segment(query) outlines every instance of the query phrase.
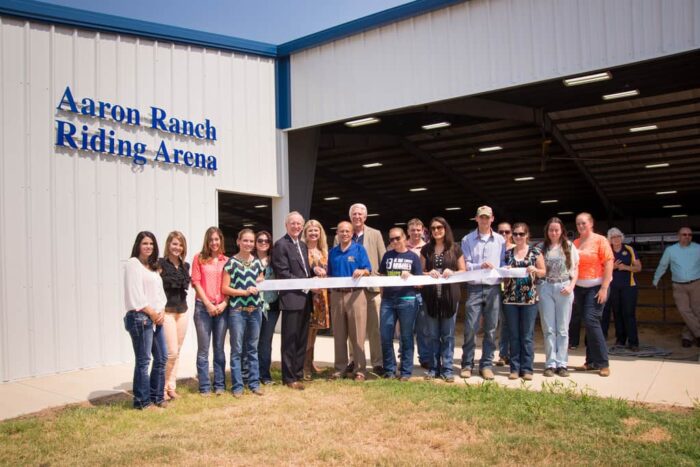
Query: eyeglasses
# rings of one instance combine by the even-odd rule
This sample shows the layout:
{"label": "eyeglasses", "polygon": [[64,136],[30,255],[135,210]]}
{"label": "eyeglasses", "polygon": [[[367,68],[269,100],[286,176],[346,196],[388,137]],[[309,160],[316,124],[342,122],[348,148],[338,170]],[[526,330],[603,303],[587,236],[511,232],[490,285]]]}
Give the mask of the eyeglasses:
{"label": "eyeglasses", "polygon": [[429,228],[433,231],[443,230],[446,228],[442,225],[434,225]]}
{"label": "eyeglasses", "polygon": [[524,237],[528,235],[524,232],[514,232],[512,233],[513,237]]}
{"label": "eyeglasses", "polygon": [[678,235],[685,237],[687,236],[688,237],[692,237],[693,234],[691,233],[682,233]]}
{"label": "eyeglasses", "polygon": [[255,241],[258,243],[263,244],[269,244],[270,242],[270,240],[269,239],[259,238]]}
{"label": "eyeglasses", "polygon": [[401,237],[399,236],[395,237],[391,237],[389,238],[390,242],[397,242],[401,240]]}
{"label": "eyeglasses", "polygon": [[511,233],[511,231],[509,230],[500,230],[497,232],[501,235],[507,235]]}

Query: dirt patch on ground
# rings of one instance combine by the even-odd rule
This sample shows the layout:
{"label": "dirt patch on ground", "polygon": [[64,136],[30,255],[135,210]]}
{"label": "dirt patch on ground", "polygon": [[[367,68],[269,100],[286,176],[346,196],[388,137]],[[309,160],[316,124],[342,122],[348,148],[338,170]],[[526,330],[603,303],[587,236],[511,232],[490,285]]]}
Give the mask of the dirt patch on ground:
{"label": "dirt patch on ground", "polygon": [[670,441],[672,438],[668,431],[663,428],[659,427],[653,427],[635,436],[634,439],[637,441],[648,443],[660,443]]}
{"label": "dirt patch on ground", "polygon": [[639,424],[643,422],[638,418],[630,417],[631,418],[626,418],[622,420],[623,425],[628,428],[633,428],[639,425]]}

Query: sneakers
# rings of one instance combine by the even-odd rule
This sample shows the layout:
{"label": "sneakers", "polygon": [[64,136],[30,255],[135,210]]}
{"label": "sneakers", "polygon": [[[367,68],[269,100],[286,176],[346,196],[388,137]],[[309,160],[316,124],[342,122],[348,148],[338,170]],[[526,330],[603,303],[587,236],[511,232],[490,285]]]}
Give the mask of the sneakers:
{"label": "sneakers", "polygon": [[608,367],[604,368],[601,368],[599,371],[599,375],[602,377],[608,377],[610,374],[610,368]]}
{"label": "sneakers", "polygon": [[472,369],[467,367],[463,368],[462,368],[460,372],[460,377],[466,379],[468,379],[470,376],[471,378],[472,370]]}
{"label": "sneakers", "polygon": [[570,375],[567,368],[565,367],[561,367],[556,370],[556,374],[561,377],[569,377]]}
{"label": "sneakers", "polygon": [[555,372],[555,369],[550,367],[551,368],[546,368],[543,373],[543,376],[548,377],[553,377]]}
{"label": "sneakers", "polygon": [[493,380],[494,378],[494,374],[491,368],[482,368],[484,369],[480,369],[480,374],[484,380]]}

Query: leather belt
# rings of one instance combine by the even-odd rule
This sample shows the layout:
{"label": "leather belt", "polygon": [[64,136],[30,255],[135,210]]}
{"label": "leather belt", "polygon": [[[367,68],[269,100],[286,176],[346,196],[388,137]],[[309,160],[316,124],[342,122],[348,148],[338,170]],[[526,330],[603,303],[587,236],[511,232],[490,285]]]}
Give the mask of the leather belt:
{"label": "leather belt", "polygon": [[684,285],[693,284],[691,283],[697,282],[700,278],[699,279],[695,279],[690,281],[682,282],[672,281],[673,284]]}
{"label": "leather belt", "polygon": [[259,307],[257,306],[248,306],[246,307],[236,307],[232,309],[234,312],[237,311],[253,312],[259,309]]}

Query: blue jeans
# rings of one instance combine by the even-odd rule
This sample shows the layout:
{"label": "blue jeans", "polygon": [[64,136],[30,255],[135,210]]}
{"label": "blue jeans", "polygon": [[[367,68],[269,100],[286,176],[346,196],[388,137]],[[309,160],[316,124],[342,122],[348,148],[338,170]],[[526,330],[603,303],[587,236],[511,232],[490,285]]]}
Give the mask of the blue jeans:
{"label": "blue jeans", "polygon": [[206,393],[211,392],[211,384],[209,376],[209,353],[210,343],[213,338],[214,368],[214,390],[225,390],[225,368],[226,364],[224,347],[227,328],[228,309],[219,315],[212,318],[207,311],[203,303],[198,300],[195,303],[194,320],[197,336],[198,345],[197,356],[197,370],[199,385],[199,393]]}
{"label": "blue jeans", "polygon": [[609,296],[604,309],[601,324],[604,335],[607,339],[610,317],[612,313],[614,315],[615,323],[616,344],[625,346],[628,342],[630,347],[638,347],[639,343],[636,318],[636,307],[638,295],[638,290],[636,286],[625,286],[621,287],[609,287]]}
{"label": "blue jeans", "polygon": [[416,294],[417,313],[415,325],[415,330],[416,340],[419,362],[422,364],[429,364],[432,359],[429,337],[427,331],[427,313],[425,304],[420,293]]}
{"label": "blue jeans", "polygon": [[453,375],[453,361],[455,337],[455,332],[456,314],[449,318],[435,318],[426,314],[426,322],[431,348],[431,356],[430,367],[428,374],[435,377],[440,376],[445,377],[449,377]]}
{"label": "blue jeans", "polygon": [[230,359],[232,379],[232,390],[234,394],[242,393],[244,385],[242,371],[242,363],[245,359],[247,366],[247,385],[252,390],[258,388],[260,384],[258,354],[258,347],[262,316],[262,312],[260,307],[251,312],[229,307],[228,314],[228,324],[230,339],[231,354]]}
{"label": "blue jeans", "polygon": [[270,370],[271,364],[272,343],[275,329],[280,314],[279,307],[279,302],[276,301],[270,304],[270,308],[267,313],[267,318],[263,314],[258,346],[258,352],[260,379],[263,383],[272,381]]}
{"label": "blue jeans", "polygon": [[483,368],[491,368],[493,364],[493,356],[495,348],[495,332],[498,324],[498,320],[501,307],[501,295],[500,284],[493,285],[467,284],[468,297],[466,304],[466,311],[464,333],[463,355],[461,365],[462,369],[472,369],[476,345],[476,337],[483,314],[483,327],[484,331],[482,355],[479,366]]}
{"label": "blue jeans", "polygon": [[568,364],[569,322],[571,317],[574,294],[564,295],[560,293],[562,288],[569,285],[569,281],[552,283],[544,281],[538,286],[540,298],[538,305],[544,341],[545,353],[545,368],[566,368]]}
{"label": "blue jeans", "polygon": [[537,312],[537,304],[523,305],[504,304],[504,311],[509,330],[510,342],[510,369],[511,373],[517,373],[521,375],[533,373],[534,352],[534,329]]}
{"label": "blue jeans", "polygon": [[[162,326],[155,326],[155,330],[151,319],[143,312],[130,311],[125,314],[124,321],[125,329],[129,332],[132,342],[135,358],[135,365],[133,377],[133,393],[134,397],[133,404],[135,408],[142,409],[154,403],[158,404],[164,401],[165,375],[165,368],[167,361],[167,352],[165,339]],[[151,361],[151,354],[153,358],[153,363],[149,377],[149,368]]]}
{"label": "blue jeans", "polygon": [[576,286],[574,292],[575,296],[574,307],[578,309],[579,314],[583,320],[586,333],[586,363],[593,368],[598,369],[609,367],[607,344],[601,326],[601,321],[603,309],[605,304],[598,304],[596,295],[602,286],[598,285],[593,287],[588,288]]}
{"label": "blue jeans", "polygon": [[499,317],[499,323],[497,327],[498,332],[499,346],[499,359],[508,359],[510,354],[509,350],[510,344],[509,327],[507,323],[507,318],[504,311],[504,307],[501,307],[501,311]]}
{"label": "blue jeans", "polygon": [[410,377],[413,370],[414,342],[414,330],[417,312],[417,303],[415,297],[405,298],[398,297],[388,298],[382,297],[380,312],[380,329],[384,371],[388,375],[395,375],[397,367],[393,343],[393,338],[397,319],[400,325],[400,376]]}

